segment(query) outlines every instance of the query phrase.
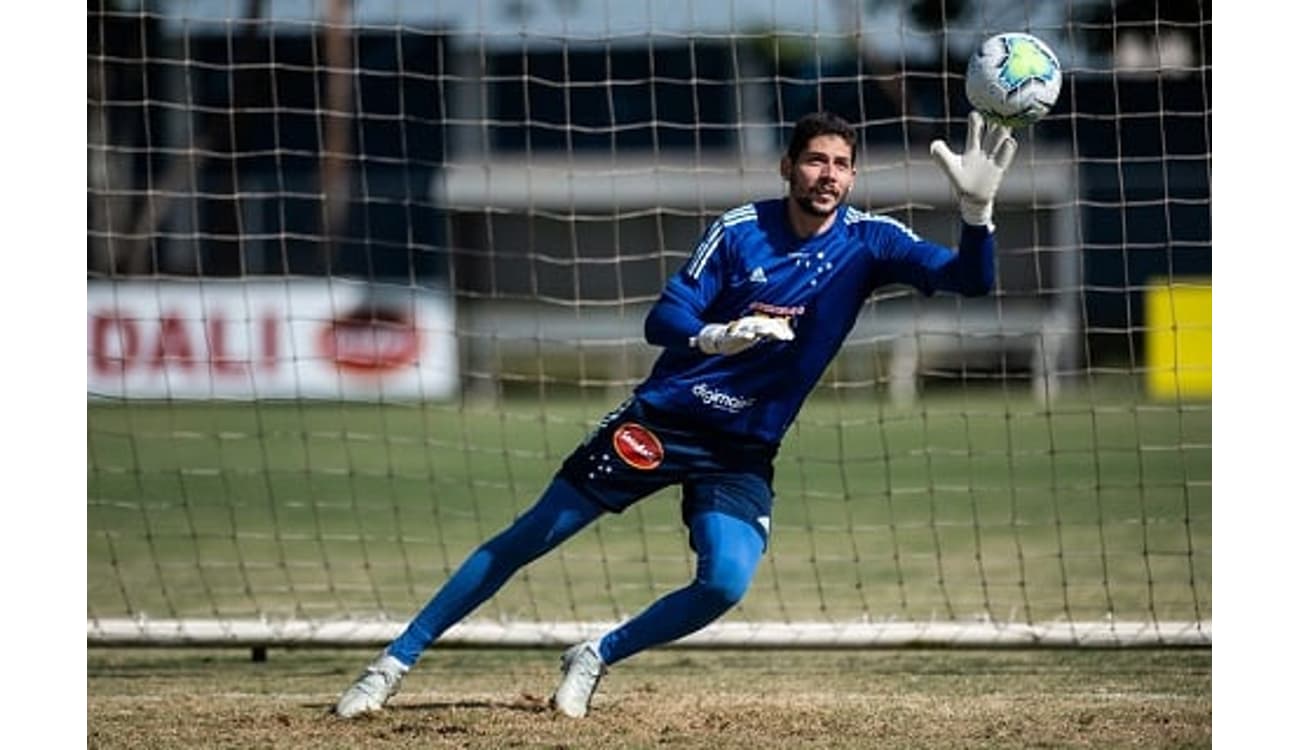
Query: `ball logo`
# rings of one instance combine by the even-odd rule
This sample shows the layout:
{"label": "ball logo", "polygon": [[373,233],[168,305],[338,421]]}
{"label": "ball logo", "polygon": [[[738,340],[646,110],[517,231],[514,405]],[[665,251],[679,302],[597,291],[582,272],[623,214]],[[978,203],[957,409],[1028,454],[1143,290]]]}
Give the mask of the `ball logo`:
{"label": "ball logo", "polygon": [[664,454],[663,447],[659,440],[650,430],[636,423],[627,423],[618,427],[614,433],[612,442],[615,450],[622,460],[633,467],[642,470],[650,470],[659,466],[662,462]]}

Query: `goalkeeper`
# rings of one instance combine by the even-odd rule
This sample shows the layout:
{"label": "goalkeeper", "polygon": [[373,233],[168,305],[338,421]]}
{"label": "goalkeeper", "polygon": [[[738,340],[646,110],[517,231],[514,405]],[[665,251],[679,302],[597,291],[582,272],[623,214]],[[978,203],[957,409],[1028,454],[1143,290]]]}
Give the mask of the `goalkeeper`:
{"label": "goalkeeper", "polygon": [[572,646],[562,657],[563,676],[550,702],[563,715],[584,717],[605,669],[646,649],[679,639],[710,624],[742,599],[767,545],[773,504],[773,462],[783,435],[856,321],[860,309],[873,290],[888,284],[905,283],[925,293],[987,294],[994,282],[993,200],[1018,146],[1005,126],[987,126],[978,113],[970,114],[965,153],[955,154],[940,140],[931,144],[931,154],[956,189],[963,224],[957,251],[923,240],[900,222],[846,206],[856,173],[856,133],[846,121],[832,114],[815,113],[798,120],[780,167],[788,195],[731,209],[713,222],[684,266],[670,279],[644,324],[647,341],[663,349],[647,379],[568,457],[536,503],[499,534],[476,549],[392,643],[372,661],[338,701],[334,711],[345,718],[380,709],[429,645],[491,596],[523,566],[551,550],[607,512],[621,512],[648,495],[673,484],[682,486],[681,516],[698,561],[694,579],[599,638]]}

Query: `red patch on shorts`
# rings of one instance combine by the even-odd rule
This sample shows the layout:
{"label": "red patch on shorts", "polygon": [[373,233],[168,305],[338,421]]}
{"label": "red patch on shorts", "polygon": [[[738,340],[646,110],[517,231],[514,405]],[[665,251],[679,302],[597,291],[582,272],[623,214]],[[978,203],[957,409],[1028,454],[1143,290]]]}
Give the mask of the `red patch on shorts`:
{"label": "red patch on shorts", "polygon": [[641,470],[650,470],[659,466],[662,462],[664,454],[663,447],[656,435],[648,429],[636,423],[627,423],[620,426],[615,430],[612,440],[615,451],[628,465]]}

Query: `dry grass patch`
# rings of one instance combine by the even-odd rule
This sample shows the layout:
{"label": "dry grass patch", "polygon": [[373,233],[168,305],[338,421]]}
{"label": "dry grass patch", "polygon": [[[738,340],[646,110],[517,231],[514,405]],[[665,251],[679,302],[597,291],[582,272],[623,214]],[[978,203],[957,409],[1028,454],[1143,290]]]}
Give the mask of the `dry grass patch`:
{"label": "dry grass patch", "polygon": [[386,712],[348,722],[328,714],[334,700],[370,655],[360,651],[273,651],[267,663],[252,663],[245,652],[90,650],[88,660],[88,746],[94,748],[382,748],[415,747],[496,748],[742,748],[765,747],[847,748],[862,747],[1025,748],[1210,747],[1211,730],[1210,651],[793,651],[660,651],[644,654],[614,669],[603,684],[588,719],[575,721],[551,714],[544,701],[555,683],[558,651],[433,651],[416,667]]}

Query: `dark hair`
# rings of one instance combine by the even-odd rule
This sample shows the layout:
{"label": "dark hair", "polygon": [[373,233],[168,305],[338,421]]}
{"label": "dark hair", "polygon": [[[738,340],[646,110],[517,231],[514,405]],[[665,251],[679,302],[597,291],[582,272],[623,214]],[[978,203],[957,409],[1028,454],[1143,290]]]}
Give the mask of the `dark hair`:
{"label": "dark hair", "polygon": [[856,151],[857,133],[847,121],[835,114],[828,112],[814,112],[805,115],[796,122],[786,153],[791,162],[796,161],[811,139],[824,135],[835,135],[840,137],[850,146],[852,163],[856,164]]}

